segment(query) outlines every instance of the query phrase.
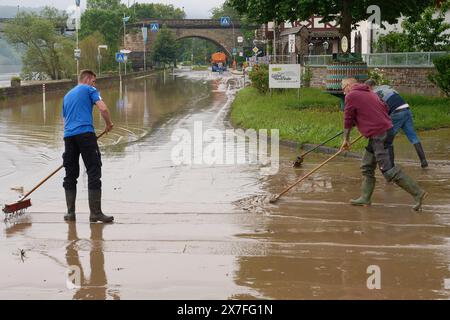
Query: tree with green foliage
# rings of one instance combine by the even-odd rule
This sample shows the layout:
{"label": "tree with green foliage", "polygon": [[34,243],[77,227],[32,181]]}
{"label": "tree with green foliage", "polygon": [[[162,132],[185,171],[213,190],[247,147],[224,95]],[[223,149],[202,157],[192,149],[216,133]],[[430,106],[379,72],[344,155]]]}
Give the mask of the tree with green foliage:
{"label": "tree with green foliage", "polygon": [[433,61],[436,69],[435,73],[429,75],[430,81],[440,88],[445,95],[450,99],[450,53],[448,55],[436,58]]}
{"label": "tree with green foliage", "polygon": [[185,63],[187,62],[191,62],[195,65],[202,65],[206,64],[209,65],[212,53],[224,50],[211,41],[205,39],[197,38],[185,38],[177,41],[177,60]]}
{"label": "tree with green foliage", "polygon": [[154,63],[164,66],[167,64],[173,63],[176,64],[177,44],[173,33],[165,26],[164,26],[159,30],[152,48],[151,58]]}
{"label": "tree with green foliage", "polygon": [[450,23],[446,22],[445,14],[450,9],[450,1],[446,1],[437,10],[435,6],[430,6],[423,11],[418,19],[414,20],[407,18],[402,22],[403,32],[393,31],[385,35],[381,35],[378,39],[376,45],[376,50],[380,52],[402,52],[425,51],[444,51],[450,49],[450,35],[448,32],[450,29]]}
{"label": "tree with green foliage", "polygon": [[392,31],[388,33],[380,35],[377,40],[374,44],[374,48],[376,52],[407,52],[414,51],[407,35],[404,32]]}
{"label": "tree with green foliage", "polygon": [[[53,79],[62,79],[70,76],[70,68],[65,62],[67,59],[67,48],[71,48],[71,55],[73,58],[73,49],[74,45],[72,40],[63,37],[61,33],[61,23],[67,21],[67,16],[54,8],[46,7],[38,14],[31,12],[19,12],[15,18],[10,22],[6,24],[4,30],[7,41],[17,46],[22,46],[26,49],[22,58],[24,78],[30,78],[37,74],[45,75]],[[72,57],[72,65],[74,63]]]}
{"label": "tree with green foliage", "polygon": [[351,30],[354,25],[361,21],[368,19],[373,12],[367,13],[367,8],[371,5],[376,5],[380,7],[381,13],[380,20],[390,23],[396,23],[399,17],[403,15],[413,18],[417,18],[424,9],[429,6],[434,4],[435,0],[399,0],[395,1],[387,0],[284,0],[280,1],[276,0],[229,0],[229,4],[239,12],[244,13],[259,23],[266,23],[270,21],[275,21],[279,23],[286,21],[304,21],[314,15],[318,15],[323,17],[322,22],[337,21],[340,25],[340,34],[350,39]]}
{"label": "tree with green foliage", "polygon": [[[411,19],[406,19],[403,24],[403,27],[414,48],[418,51],[439,51],[449,49],[450,43],[450,35],[448,32],[450,29],[450,23],[446,22],[446,18],[445,16],[447,11],[450,7],[450,1],[448,1],[436,12],[436,7],[427,7],[416,21],[412,21]],[[436,17],[432,16],[437,13]]]}
{"label": "tree with green foliage", "polygon": [[237,21],[241,22],[241,31],[247,43],[252,43],[254,36],[254,32],[259,26],[251,19],[250,19],[248,15],[244,13],[239,13],[231,4],[229,0],[227,0],[220,6],[216,7],[211,10],[211,19],[219,19],[224,16],[229,16],[232,21]]}
{"label": "tree with green foliage", "polygon": [[[114,53],[118,51],[123,41],[123,16],[130,16],[128,24],[145,19],[181,19],[186,16],[183,10],[176,8],[172,5],[156,4],[144,4],[136,3],[128,8],[118,0],[89,0],[87,3],[87,9],[83,13],[81,19],[80,39],[84,39],[98,31],[103,36],[104,42],[103,44],[107,44],[109,54],[102,60],[102,64],[105,69],[111,69],[117,66],[114,59]],[[82,58],[84,54],[82,50]],[[127,32],[130,30],[127,27]]]}
{"label": "tree with green foliage", "polygon": [[87,10],[94,9],[111,10],[115,10],[126,7],[124,6],[126,5],[121,4],[121,0],[87,0]]}
{"label": "tree with green foliage", "polygon": [[[89,9],[84,12],[81,18],[81,27],[79,35],[81,40],[82,40],[92,35],[97,32],[102,36],[104,43],[101,43],[108,45],[108,50],[109,54],[103,61],[104,67],[108,69],[114,68],[116,65],[114,61],[114,53],[118,51],[122,38],[121,31],[123,35],[123,21],[122,23],[123,13],[119,10]],[[82,50],[82,59],[84,54]]]}
{"label": "tree with green foliage", "polygon": [[135,3],[130,7],[130,11],[135,20],[156,19],[184,19],[186,16],[185,12],[180,8],[176,8],[172,5],[168,5],[157,3]]}

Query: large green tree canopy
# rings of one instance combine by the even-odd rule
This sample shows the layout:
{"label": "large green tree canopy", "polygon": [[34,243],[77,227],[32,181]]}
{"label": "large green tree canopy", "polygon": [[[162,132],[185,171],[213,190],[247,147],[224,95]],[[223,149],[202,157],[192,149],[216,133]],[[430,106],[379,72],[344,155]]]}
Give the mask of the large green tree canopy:
{"label": "large green tree canopy", "polygon": [[434,0],[359,0],[284,0],[280,1],[274,0],[228,0],[230,5],[240,12],[245,13],[251,18],[261,23],[272,21],[279,23],[285,21],[290,21],[305,20],[309,18],[313,15],[318,15],[323,17],[323,22],[327,22],[335,20],[341,25],[341,35],[350,36],[352,24],[365,20],[373,14],[367,12],[367,8],[372,5],[376,5],[380,7],[381,13],[381,20],[390,23],[396,23],[398,18],[403,15],[414,18],[419,16],[423,9],[435,3]]}
{"label": "large green tree canopy", "polygon": [[70,56],[73,49],[73,41],[62,36],[61,27],[67,19],[66,15],[54,8],[46,7],[38,13],[30,12],[19,12],[12,22],[6,24],[4,30],[7,41],[17,46],[24,48],[25,52],[22,58],[23,66],[23,75],[27,78],[37,75],[40,77],[48,76],[52,79],[59,79],[70,76],[67,62],[68,52]]}

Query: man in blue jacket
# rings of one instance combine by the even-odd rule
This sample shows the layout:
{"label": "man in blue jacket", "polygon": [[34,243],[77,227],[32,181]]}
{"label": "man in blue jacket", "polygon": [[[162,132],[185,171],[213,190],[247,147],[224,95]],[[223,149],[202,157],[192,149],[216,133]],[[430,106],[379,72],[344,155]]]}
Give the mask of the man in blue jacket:
{"label": "man in blue jacket", "polygon": [[96,79],[96,74],[89,70],[82,70],[79,76],[79,81],[78,85],[67,93],[63,100],[64,135],[65,149],[63,156],[63,164],[65,168],[66,174],[63,185],[65,191],[67,207],[67,213],[63,219],[67,221],[76,221],[75,206],[77,190],[77,181],[80,169],[79,164],[79,157],[81,155],[87,171],[88,179],[88,191],[90,214],[90,222],[112,222],[115,218],[103,214],[101,207],[102,186],[101,181],[101,157],[93,124],[93,118],[92,114],[94,105],[97,106],[105,122],[106,126],[105,131],[108,132],[112,130],[113,126],[107,106],[103,101],[95,87]]}
{"label": "man in blue jacket", "polygon": [[388,112],[392,120],[393,124],[394,136],[402,129],[410,142],[415,148],[421,163],[421,167],[425,169],[428,165],[424,151],[420,141],[414,129],[413,117],[408,104],[404,100],[399,93],[390,86],[386,85],[376,86],[376,82],[370,78],[364,83],[367,85],[386,103],[389,109]]}

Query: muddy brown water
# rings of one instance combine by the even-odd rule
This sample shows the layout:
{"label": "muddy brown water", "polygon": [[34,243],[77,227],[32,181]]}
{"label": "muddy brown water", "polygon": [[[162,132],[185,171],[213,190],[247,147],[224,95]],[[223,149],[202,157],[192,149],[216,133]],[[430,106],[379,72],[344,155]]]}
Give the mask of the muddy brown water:
{"label": "muddy brown water", "polygon": [[[290,167],[296,151],[285,148],[280,149],[280,173],[274,177],[261,175],[259,165],[175,165],[170,157],[175,143],[170,138],[175,129],[192,129],[196,121],[202,121],[204,129],[230,129],[227,116],[237,81],[226,75],[219,77],[203,72],[137,78],[124,83],[122,94],[116,82],[99,89],[111,111],[116,129],[101,142],[103,155],[104,210],[115,215],[117,221],[113,225],[88,224],[87,176],[82,171],[78,186],[77,223],[64,223],[62,217],[65,208],[61,172],[32,196],[33,205],[25,216],[3,224],[0,230],[0,298],[87,299],[228,299],[255,298],[284,299],[369,299],[398,298],[449,299],[450,292],[450,129],[420,133],[430,160],[430,169],[420,169],[412,146],[401,135],[396,141],[396,156],[400,164],[431,193],[421,214],[411,212],[412,199],[396,186],[385,183],[379,174],[372,207],[350,207],[347,202],[359,193],[359,162],[355,159],[340,158],[294,189],[273,206],[267,203],[267,195],[279,192],[325,159],[327,155],[311,154],[300,169]],[[40,95],[0,103],[0,203],[16,201],[23,186],[25,192],[60,163],[62,150],[61,94],[48,94],[45,109]],[[380,268],[381,289],[367,289],[370,266]],[[81,276],[79,288],[67,283],[69,266]],[[95,113],[96,127],[101,130],[100,116]]]}

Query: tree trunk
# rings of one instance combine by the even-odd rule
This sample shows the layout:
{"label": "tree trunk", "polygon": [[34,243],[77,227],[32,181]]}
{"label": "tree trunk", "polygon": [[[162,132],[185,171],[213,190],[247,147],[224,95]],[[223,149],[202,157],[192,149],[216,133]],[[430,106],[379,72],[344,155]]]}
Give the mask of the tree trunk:
{"label": "tree trunk", "polygon": [[[340,33],[341,39],[343,36],[347,36],[349,48],[348,52],[352,51],[351,50],[351,33],[352,19],[351,10],[353,2],[353,0],[343,0],[343,5],[341,14],[340,29]],[[341,51],[341,49],[338,50]]]}

